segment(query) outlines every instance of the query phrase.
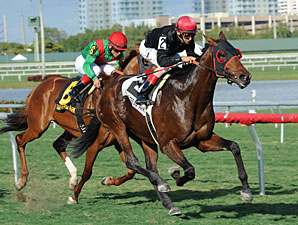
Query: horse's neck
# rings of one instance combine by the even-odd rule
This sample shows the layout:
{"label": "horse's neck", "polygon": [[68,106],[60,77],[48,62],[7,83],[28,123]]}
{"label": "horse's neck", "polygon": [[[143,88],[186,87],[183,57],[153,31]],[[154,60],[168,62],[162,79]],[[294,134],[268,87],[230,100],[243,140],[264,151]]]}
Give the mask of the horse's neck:
{"label": "horse's neck", "polygon": [[[213,101],[214,92],[217,80],[217,79],[214,73],[205,68],[200,67],[202,68],[198,68],[196,72],[191,74],[190,80],[192,80],[193,85],[190,98],[191,98],[195,108],[199,112],[203,111],[205,107]],[[212,68],[212,61],[210,48],[202,57],[200,61],[200,65]]]}

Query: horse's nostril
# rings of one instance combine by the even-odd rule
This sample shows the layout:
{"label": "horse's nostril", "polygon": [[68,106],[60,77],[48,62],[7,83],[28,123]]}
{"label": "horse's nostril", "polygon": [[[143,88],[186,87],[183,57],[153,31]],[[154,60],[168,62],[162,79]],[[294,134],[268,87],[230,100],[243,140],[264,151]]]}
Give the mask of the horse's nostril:
{"label": "horse's nostril", "polygon": [[250,74],[241,74],[239,77],[241,80],[248,81],[250,80],[251,76]]}

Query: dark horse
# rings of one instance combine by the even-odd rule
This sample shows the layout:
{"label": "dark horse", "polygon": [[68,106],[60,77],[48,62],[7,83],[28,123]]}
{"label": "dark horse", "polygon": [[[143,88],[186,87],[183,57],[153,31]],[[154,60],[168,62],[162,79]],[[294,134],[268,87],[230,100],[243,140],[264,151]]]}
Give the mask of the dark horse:
{"label": "dark horse", "polygon": [[[203,50],[203,54],[199,61],[199,65],[189,65],[182,69],[177,68],[170,71],[171,77],[157,96],[156,102],[152,110],[153,123],[156,129],[157,141],[161,151],[184,169],[184,177],[176,173],[172,174],[178,186],[182,186],[187,182],[195,178],[195,170],[183,154],[182,150],[193,146],[204,152],[230,150],[234,156],[238,170],[238,175],[242,185],[241,198],[246,201],[252,201],[252,193],[249,187],[246,173],[240,152],[240,148],[236,142],[224,139],[214,133],[215,117],[213,106],[214,91],[218,77],[226,78],[229,84],[235,83],[242,89],[250,83],[251,75],[240,61],[240,52],[228,43],[223,33],[219,33],[221,38],[217,41],[209,37],[205,37],[208,42]],[[92,162],[96,157],[98,149],[101,144],[98,137],[94,143],[90,142],[91,137],[104,136],[108,135],[106,131],[111,132],[125,153],[127,167],[135,172],[147,176],[155,189],[164,207],[169,208],[169,215],[180,215],[181,213],[165,192],[170,191],[168,184],[158,175],[157,166],[158,151],[157,146],[148,129],[145,118],[132,106],[128,97],[122,95],[122,84],[130,76],[116,76],[108,80],[96,107],[96,115],[101,123],[89,127],[85,133],[75,142],[73,152],[77,157],[87,150],[86,155],[86,162]],[[147,169],[141,166],[133,152],[129,140],[129,136],[138,141],[142,140],[146,145],[144,149]],[[74,188],[74,196],[68,200],[76,203],[83,184],[90,176],[90,167],[86,166],[80,184]]]}
{"label": "dark horse", "polygon": [[[21,170],[19,181],[16,185],[17,190],[21,190],[26,184],[29,173],[26,162],[25,149],[26,144],[38,138],[46,131],[49,126],[51,121],[53,121],[60,125],[65,131],[53,144],[53,146],[66,165],[71,176],[69,183],[69,188],[72,190],[77,183],[77,170],[65,151],[69,142],[82,135],[78,126],[77,121],[75,116],[68,112],[61,113],[55,111],[55,100],[58,96],[60,92],[69,80],[69,78],[59,77],[57,78],[50,78],[43,82],[33,89],[26,100],[24,108],[22,112],[10,115],[6,121],[8,126],[0,129],[0,134],[9,131],[24,131],[16,136],[17,148],[20,156]],[[138,72],[137,50],[131,50],[128,55],[122,63],[120,69],[127,74],[136,73]],[[101,91],[97,88],[87,99],[84,105],[83,113],[88,115],[89,109],[94,109]],[[106,178],[103,182],[103,184],[112,185],[119,185],[134,176],[134,171],[128,170],[126,175],[122,177],[113,179],[112,177]],[[98,148],[102,148],[112,144],[114,138],[112,135],[108,135],[105,140],[102,140],[102,145]],[[125,162],[125,158],[123,152],[116,143],[113,143],[118,151],[123,161]],[[87,125],[90,121],[90,117],[85,116],[84,120]]]}

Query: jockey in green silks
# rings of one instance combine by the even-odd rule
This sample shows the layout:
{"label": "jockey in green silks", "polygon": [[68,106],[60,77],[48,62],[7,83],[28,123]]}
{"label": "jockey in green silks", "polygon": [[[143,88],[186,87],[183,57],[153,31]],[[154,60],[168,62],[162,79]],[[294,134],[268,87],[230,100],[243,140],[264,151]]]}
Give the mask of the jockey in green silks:
{"label": "jockey in green silks", "polygon": [[75,67],[78,72],[84,75],[78,82],[74,88],[68,94],[71,98],[76,100],[76,98],[79,94],[84,88],[86,84],[88,84],[92,79],[93,84],[96,88],[100,88],[100,82],[98,78],[99,75],[102,71],[109,75],[116,69],[113,66],[106,63],[113,61],[117,61],[117,65],[119,65],[119,61],[124,55],[123,51],[127,50],[127,38],[123,33],[119,32],[114,32],[109,36],[108,40],[101,39],[92,41],[82,52],[81,55],[76,58]]}

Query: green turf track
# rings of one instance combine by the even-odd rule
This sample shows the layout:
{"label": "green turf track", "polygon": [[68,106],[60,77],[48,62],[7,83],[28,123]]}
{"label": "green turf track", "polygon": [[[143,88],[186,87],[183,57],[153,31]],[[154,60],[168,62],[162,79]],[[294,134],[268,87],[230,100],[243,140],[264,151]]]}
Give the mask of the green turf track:
{"label": "green turf track", "polygon": [[[114,148],[108,148],[100,153],[94,166],[93,175],[82,191],[78,205],[66,205],[67,198],[73,194],[67,187],[69,176],[66,168],[60,158],[52,147],[53,141],[62,133],[62,129],[58,127],[49,129],[41,138],[27,145],[26,150],[27,160],[30,174],[27,185],[21,192],[15,191],[10,142],[6,134],[0,135],[0,224],[144,224],[214,224],[218,225],[227,224],[283,224],[298,224],[298,137],[298,124],[286,124],[284,144],[280,144],[280,127],[275,128],[274,124],[257,124],[256,129],[263,146],[266,196],[259,196],[258,172],[256,148],[247,128],[236,124],[227,128],[222,124],[217,124],[215,129],[216,133],[226,138],[237,141],[241,147],[243,160],[249,177],[249,182],[254,194],[254,200],[250,203],[243,202],[240,198],[239,192],[241,187],[234,159],[231,152],[202,153],[196,149],[189,149],[184,152],[189,161],[193,164],[196,170],[196,179],[179,188],[167,173],[166,168],[174,165],[165,155],[160,154],[158,164],[160,175],[168,182],[172,189],[169,195],[183,213],[182,217],[170,217],[167,210],[161,205],[149,181],[140,175],[136,175],[134,179],[118,187],[101,185],[100,181],[105,176],[121,176],[127,171]],[[80,177],[83,169],[85,154],[81,158],[74,160]],[[133,145],[136,155],[144,166],[144,157],[139,147]],[[283,110],[283,112],[294,113],[298,112],[295,108],[294,110]]]}

